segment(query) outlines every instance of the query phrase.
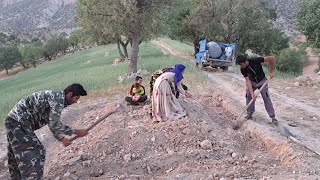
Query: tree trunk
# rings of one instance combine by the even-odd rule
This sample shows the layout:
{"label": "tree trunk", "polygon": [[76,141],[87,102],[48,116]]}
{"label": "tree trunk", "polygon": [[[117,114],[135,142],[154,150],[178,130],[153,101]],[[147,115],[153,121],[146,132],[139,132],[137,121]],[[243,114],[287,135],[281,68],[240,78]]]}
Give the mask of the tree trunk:
{"label": "tree trunk", "polygon": [[199,42],[196,40],[193,41],[194,47],[194,55],[196,55],[197,51],[197,47],[200,48],[201,47],[198,47],[199,46]]}
{"label": "tree trunk", "polygon": [[22,60],[21,59],[20,63],[23,67],[25,70],[27,66],[26,67],[25,62],[24,64]]}
{"label": "tree trunk", "polygon": [[129,41],[125,41],[127,42],[125,43],[121,40],[120,39],[120,43],[124,51],[124,55],[127,59],[129,57],[127,47],[129,43]]}
{"label": "tree trunk", "polygon": [[226,31],[227,33],[224,37],[224,43],[231,43],[232,32],[232,28],[230,24],[230,28],[229,26]]}
{"label": "tree trunk", "polygon": [[120,40],[118,40],[117,43],[117,48],[120,56],[123,60],[125,58],[125,54],[124,56],[121,50],[120,44]]}
{"label": "tree trunk", "polygon": [[133,25],[132,42],[132,50],[130,62],[129,68],[129,72],[136,73],[137,71],[137,63],[139,51],[139,44],[141,36],[141,20],[139,16],[133,23],[134,23]]}
{"label": "tree trunk", "polygon": [[129,58],[127,57],[129,57],[127,48],[128,42],[126,45],[122,46],[123,48],[125,57]]}
{"label": "tree trunk", "polygon": [[4,69],[6,70],[6,74],[9,75],[8,70],[9,69]]}

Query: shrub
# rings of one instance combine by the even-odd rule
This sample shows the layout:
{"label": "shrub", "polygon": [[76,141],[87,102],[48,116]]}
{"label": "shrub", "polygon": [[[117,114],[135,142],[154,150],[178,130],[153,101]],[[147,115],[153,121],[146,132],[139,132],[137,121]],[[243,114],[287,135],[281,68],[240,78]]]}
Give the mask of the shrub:
{"label": "shrub", "polygon": [[276,57],[276,68],[278,71],[292,73],[299,75],[302,74],[303,68],[303,63],[305,56],[306,56],[304,51],[294,49],[290,49],[288,48],[280,51]]}
{"label": "shrub", "polygon": [[298,52],[301,56],[301,60],[303,64],[303,65],[307,65],[309,61],[306,51],[308,44],[306,43],[302,43],[297,46],[298,48]]}

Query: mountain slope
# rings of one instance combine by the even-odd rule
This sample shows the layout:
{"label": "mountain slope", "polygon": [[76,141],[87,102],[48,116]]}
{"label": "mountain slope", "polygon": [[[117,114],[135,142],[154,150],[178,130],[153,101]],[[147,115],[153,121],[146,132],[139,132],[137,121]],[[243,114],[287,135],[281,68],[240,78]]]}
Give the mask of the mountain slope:
{"label": "mountain slope", "polygon": [[[44,28],[53,28],[57,29],[68,28],[72,28],[76,26],[74,21],[74,17],[76,13],[76,0],[6,0],[0,0],[0,31],[17,31]],[[297,32],[296,27],[296,16],[298,9],[298,5],[302,0],[289,0],[285,1],[281,0],[267,0],[269,7],[276,10],[278,18],[274,25],[279,28],[289,36],[294,37]]]}
{"label": "mountain slope", "polygon": [[274,24],[277,28],[281,29],[287,35],[291,37],[293,37],[298,33],[296,25],[297,19],[297,15],[299,8],[299,3],[303,0],[285,0],[287,1],[279,0],[268,0],[268,5],[273,9],[276,11],[278,17]]}
{"label": "mountain slope", "polygon": [[47,27],[52,27],[69,28],[75,25],[73,18],[76,12],[75,7],[76,0],[13,0],[0,0],[0,25],[3,30],[12,30],[33,29]]}

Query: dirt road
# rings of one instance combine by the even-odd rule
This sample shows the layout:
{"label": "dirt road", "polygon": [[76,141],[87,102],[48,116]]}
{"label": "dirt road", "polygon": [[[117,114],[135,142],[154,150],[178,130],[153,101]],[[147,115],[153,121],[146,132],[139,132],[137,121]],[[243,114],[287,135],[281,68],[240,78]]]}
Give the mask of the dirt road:
{"label": "dirt road", "polygon": [[311,75],[316,73],[315,71],[318,67],[319,55],[316,55],[312,53],[312,48],[308,47],[306,50],[309,60],[308,64],[304,67],[303,72],[304,75]]}
{"label": "dirt road", "polygon": [[[314,73],[312,75],[308,76],[307,81],[299,82],[297,86],[298,80],[274,79],[269,82],[269,88],[271,96],[276,112],[277,118],[280,122],[280,127],[274,128],[269,126],[270,119],[265,110],[262,98],[258,98],[256,105],[256,112],[253,121],[256,126],[260,126],[263,129],[267,129],[277,136],[283,136],[283,127],[287,127],[298,138],[310,146],[320,150],[320,140],[319,138],[320,130],[320,77]],[[244,79],[238,71],[232,69],[227,72],[224,72],[210,69],[206,71],[210,82],[214,89],[224,97],[224,103],[222,103],[225,110],[236,116],[243,110],[245,103],[245,84]],[[160,44],[162,48],[169,48],[164,44],[157,40],[156,44]],[[187,59],[191,62],[194,61],[192,57]],[[303,149],[303,153],[310,153]]]}
{"label": "dirt road", "polygon": [[[315,74],[310,76],[310,82],[300,83],[299,87],[294,84],[298,81],[296,80],[277,79],[277,77],[269,82],[269,88],[271,96],[276,112],[278,120],[284,125],[294,125],[298,127],[292,128],[293,132],[302,138],[318,147],[320,150],[320,141],[319,137],[320,127],[320,76]],[[207,70],[208,79],[214,88],[215,88],[223,94],[229,102],[225,103],[230,106],[244,107],[245,101],[245,84],[243,76],[238,72],[232,68],[227,72],[223,72],[210,69]],[[256,109],[258,117],[253,119],[258,121],[258,118],[264,118],[259,123],[265,124],[269,122],[262,99],[259,97],[256,103],[257,108]],[[162,43],[158,41],[156,43],[161,45],[162,48],[168,48]],[[194,61],[191,57],[190,62]]]}

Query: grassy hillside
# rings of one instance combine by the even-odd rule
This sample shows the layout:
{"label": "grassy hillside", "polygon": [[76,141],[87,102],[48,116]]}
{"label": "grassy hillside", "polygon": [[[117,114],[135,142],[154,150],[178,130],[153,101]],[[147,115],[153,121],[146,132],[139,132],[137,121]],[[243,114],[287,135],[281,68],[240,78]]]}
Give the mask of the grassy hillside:
{"label": "grassy hillside", "polygon": [[[116,46],[111,45],[94,48],[68,55],[60,59],[49,62],[38,66],[37,68],[28,70],[6,79],[0,81],[0,120],[2,123],[9,110],[22,98],[36,91],[49,89],[62,90],[68,85],[75,82],[81,83],[89,93],[88,99],[94,95],[99,96],[107,96],[104,98],[111,98],[110,93],[116,92],[120,97],[124,97],[128,90],[128,85],[132,83],[131,81],[120,84],[118,81],[118,77],[127,73],[129,62],[121,63],[117,65],[112,65],[113,60],[118,57]],[[176,57],[164,55],[159,47],[151,43],[140,44],[140,59],[138,62],[138,69],[146,70],[151,73],[159,69],[166,67],[170,67],[178,63],[182,63],[186,64],[183,59]],[[196,80],[197,83],[201,82],[202,76],[203,74],[198,70],[190,67],[192,66],[187,64],[188,70],[186,75],[186,79],[192,87],[191,81]],[[185,45],[175,41],[171,41],[173,47],[183,47],[192,49],[192,47],[186,47]],[[145,77],[144,83],[147,87],[149,78]],[[106,51],[110,52],[110,56],[104,56]]]}
{"label": "grassy hillside", "polygon": [[185,43],[180,43],[177,41],[167,38],[163,37],[165,38],[158,39],[165,44],[171,49],[176,51],[181,52],[185,54],[192,55],[194,53],[194,49],[193,46],[189,45]]}

